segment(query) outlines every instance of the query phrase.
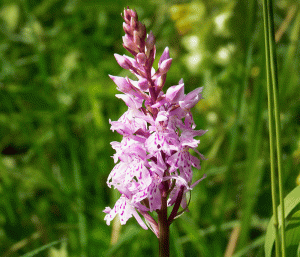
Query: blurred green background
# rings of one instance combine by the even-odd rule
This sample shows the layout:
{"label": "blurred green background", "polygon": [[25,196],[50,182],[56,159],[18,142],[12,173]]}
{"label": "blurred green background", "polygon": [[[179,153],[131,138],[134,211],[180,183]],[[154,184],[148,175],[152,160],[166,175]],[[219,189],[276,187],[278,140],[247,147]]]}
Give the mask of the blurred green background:
{"label": "blurred green background", "polygon": [[[165,47],[169,46],[173,64],[167,78],[166,87],[175,85],[184,77],[187,92],[204,85],[204,99],[194,108],[193,113],[197,128],[210,130],[202,138],[199,150],[208,159],[202,162],[202,169],[194,172],[196,180],[206,173],[208,177],[193,190],[190,210],[171,225],[171,256],[233,256],[231,248],[235,249],[236,256],[263,256],[263,241],[266,228],[271,212],[268,129],[262,9],[260,1],[237,1],[213,0],[185,1],[147,0],[141,1],[97,0],[2,0],[0,4],[0,232],[0,257],[19,256],[39,250],[36,256],[158,256],[158,241],[152,232],[142,230],[134,219],[130,219],[125,226],[120,227],[117,222],[110,226],[105,225],[103,209],[107,206],[113,207],[119,193],[107,187],[106,180],[113,166],[111,141],[119,141],[122,137],[110,131],[109,119],[117,120],[126,109],[125,104],[114,96],[117,92],[116,87],[107,75],[125,76],[129,74],[120,68],[114,58],[113,53],[127,54],[122,47],[122,19],[120,14],[126,6],[136,9],[140,19],[156,36],[157,56],[161,55]],[[300,181],[300,92],[299,87],[300,57],[300,19],[299,2],[295,0],[283,0],[275,3],[275,24],[278,60],[282,131],[284,179],[285,194],[292,190]]]}

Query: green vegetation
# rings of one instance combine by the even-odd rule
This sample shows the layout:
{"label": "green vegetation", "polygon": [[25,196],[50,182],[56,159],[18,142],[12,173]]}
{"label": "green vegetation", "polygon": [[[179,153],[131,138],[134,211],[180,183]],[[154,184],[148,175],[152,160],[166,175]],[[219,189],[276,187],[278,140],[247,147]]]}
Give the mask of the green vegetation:
{"label": "green vegetation", "polygon": [[[109,1],[99,0],[76,1],[58,0],[2,0],[0,6],[0,257],[19,256],[130,256],[157,256],[158,248],[157,237],[149,230],[144,232],[133,218],[124,226],[120,227],[116,221],[112,226],[105,225],[103,209],[107,206],[112,207],[119,193],[107,187],[106,180],[113,166],[111,142],[120,140],[120,136],[110,131],[109,119],[117,120],[126,108],[123,102],[115,97],[116,87],[107,74],[124,75],[114,58],[113,53],[127,54],[122,46],[122,19],[120,14],[127,5],[131,8],[135,8],[140,18],[157,38],[157,57],[168,45],[174,62],[168,74],[166,86],[176,85],[183,77],[188,91],[204,85],[204,98],[194,109],[194,116],[197,128],[210,130],[201,138],[200,151],[206,158],[200,171],[195,170],[195,179],[200,179],[204,173],[208,176],[193,191],[188,213],[184,214],[172,224],[170,238],[171,256],[201,256],[205,257],[234,256],[264,256],[264,238],[272,211],[264,35],[261,1],[244,1],[200,0],[196,1],[118,0]],[[280,107],[283,179],[284,197],[300,183],[300,54],[300,6],[297,0],[276,1],[274,9],[278,70],[279,99]],[[293,227],[297,222],[299,211],[289,211],[294,218],[286,227]],[[292,229],[287,235],[287,241],[293,240]]]}

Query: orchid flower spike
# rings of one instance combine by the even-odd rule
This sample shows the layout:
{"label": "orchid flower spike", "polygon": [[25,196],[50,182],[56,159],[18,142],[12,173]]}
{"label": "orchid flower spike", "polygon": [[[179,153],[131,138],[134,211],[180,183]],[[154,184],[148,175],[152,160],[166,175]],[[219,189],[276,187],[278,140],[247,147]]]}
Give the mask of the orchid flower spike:
{"label": "orchid flower spike", "polygon": [[[200,140],[194,138],[204,134],[207,130],[195,130],[195,124],[190,109],[195,106],[202,97],[202,88],[198,88],[185,95],[183,79],[177,85],[171,86],[164,94],[163,89],[166,79],[167,73],[171,67],[172,61],[169,54],[169,48],[167,47],[160,58],[157,70],[152,67],[156,55],[155,38],[152,32],[147,35],[145,26],[138,19],[137,13],[133,10],[126,8],[123,15],[124,21],[123,27],[125,32],[123,39],[123,45],[134,58],[115,54],[115,58],[121,67],[128,70],[135,76],[137,80],[109,75],[121,93],[115,96],[122,99],[129,109],[116,121],[110,121],[111,129],[116,131],[123,136],[122,142],[111,142],[116,152],[113,157],[116,164],[109,176],[107,182],[108,186],[116,188],[121,194],[120,198],[112,209],[108,207],[104,210],[106,223],[109,225],[112,220],[118,214],[121,224],[125,224],[130,217],[134,216],[143,229],[147,229],[146,223],[159,238],[158,224],[150,213],[155,212],[159,213],[163,207],[173,208],[168,220],[169,225],[177,215],[180,206],[187,211],[188,204],[186,200],[186,194],[201,180],[193,181],[193,169],[200,169],[200,159],[205,159],[197,150]],[[190,154],[190,149],[194,150],[197,156]],[[142,220],[141,216],[145,218],[146,224]]]}

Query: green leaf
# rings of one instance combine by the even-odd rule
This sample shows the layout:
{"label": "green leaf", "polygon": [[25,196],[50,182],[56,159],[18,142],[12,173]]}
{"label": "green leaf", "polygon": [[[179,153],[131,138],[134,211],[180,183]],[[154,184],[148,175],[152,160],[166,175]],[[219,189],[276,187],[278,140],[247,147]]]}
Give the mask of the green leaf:
{"label": "green leaf", "polygon": [[297,256],[299,241],[300,243],[300,208],[298,208],[298,210],[289,218],[289,222],[286,229],[286,247],[287,253],[286,251],[287,256]]}
{"label": "green leaf", "polygon": [[49,257],[68,257],[67,244],[66,242],[63,242],[60,249],[55,249],[57,248],[51,247],[49,250]]}
{"label": "green leaf", "polygon": [[21,256],[22,257],[30,257],[35,256],[41,252],[47,249],[52,247],[53,246],[62,242],[66,240],[67,239],[63,239],[61,240],[55,241],[43,246],[38,248],[33,251],[30,252],[26,254]]}
{"label": "green leaf", "polygon": [[[284,200],[285,210],[285,219],[291,213],[300,202],[300,186],[298,186],[286,196]],[[267,257],[271,257],[272,250],[275,239],[275,228],[273,224],[274,224],[274,217],[272,216],[267,228],[265,243],[265,256]],[[280,218],[281,214],[280,210],[280,206],[278,206],[279,222],[279,228],[281,225],[281,220]]]}
{"label": "green leaf", "polygon": [[125,244],[129,244],[129,242],[134,240],[138,235],[140,232],[140,228],[136,226],[127,226],[127,228],[126,232],[123,233],[117,243],[110,247],[106,253],[105,256],[111,256],[116,253],[116,252],[119,248],[124,247]]}

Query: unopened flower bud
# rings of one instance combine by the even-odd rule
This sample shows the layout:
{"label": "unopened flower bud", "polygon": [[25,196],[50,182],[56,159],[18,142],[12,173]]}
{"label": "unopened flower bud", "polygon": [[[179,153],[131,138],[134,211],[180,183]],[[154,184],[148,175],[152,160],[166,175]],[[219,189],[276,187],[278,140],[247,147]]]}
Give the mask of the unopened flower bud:
{"label": "unopened flower bud", "polygon": [[169,49],[170,48],[166,47],[163,53],[160,58],[159,63],[159,67],[161,63],[165,60],[169,59],[170,57],[169,53]]}
{"label": "unopened flower bud", "polygon": [[118,54],[114,54],[116,60],[121,67],[125,69],[130,69],[132,66],[131,62],[124,56],[122,56]]}
{"label": "unopened flower bud", "polygon": [[137,45],[135,46],[140,46],[140,42],[141,44],[140,39],[140,38],[136,30],[134,30],[133,35],[133,42]]}
{"label": "unopened flower bud", "polygon": [[118,87],[117,89],[122,92],[125,93],[131,92],[129,91],[132,90],[131,84],[126,80],[126,78],[115,76],[109,75],[109,76],[114,82],[117,86]]}
{"label": "unopened flower bud", "polygon": [[171,66],[172,62],[172,58],[171,58],[164,60],[159,66],[159,72],[160,74],[164,74],[167,73]]}
{"label": "unopened flower bud", "polygon": [[129,9],[130,16],[134,18],[136,20],[138,20],[138,17],[137,12],[131,9]]}
{"label": "unopened flower bud", "polygon": [[148,89],[150,85],[149,84],[148,80],[144,78],[141,78],[138,83],[139,88],[144,91]]}
{"label": "unopened flower bud", "polygon": [[126,35],[122,37],[123,41],[125,47],[131,50],[136,53],[140,52],[138,50],[138,49],[137,45],[131,40],[127,34]]}
{"label": "unopened flower bud", "polygon": [[138,63],[139,64],[143,66],[145,65],[147,58],[145,54],[144,53],[140,53],[136,55],[136,60]]}
{"label": "unopened flower bud", "polygon": [[146,37],[146,28],[144,24],[142,24],[139,20],[137,24],[137,29],[139,36],[140,37],[142,41],[144,41]]}
{"label": "unopened flower bud", "polygon": [[137,28],[136,27],[136,21],[132,16],[130,22],[130,27],[133,29]]}
{"label": "unopened flower bud", "polygon": [[131,34],[132,36],[133,32],[132,34],[132,30],[130,26],[130,25],[124,22],[123,23],[123,28],[126,34]]}
{"label": "unopened flower bud", "polygon": [[146,46],[148,51],[152,50],[155,44],[155,38],[151,30],[146,40]]}
{"label": "unopened flower bud", "polygon": [[124,17],[123,17],[126,23],[130,23],[130,21],[132,14],[131,16],[131,11],[128,7],[127,9],[124,9]]}

